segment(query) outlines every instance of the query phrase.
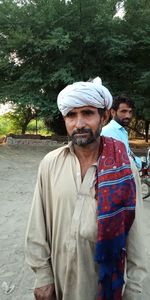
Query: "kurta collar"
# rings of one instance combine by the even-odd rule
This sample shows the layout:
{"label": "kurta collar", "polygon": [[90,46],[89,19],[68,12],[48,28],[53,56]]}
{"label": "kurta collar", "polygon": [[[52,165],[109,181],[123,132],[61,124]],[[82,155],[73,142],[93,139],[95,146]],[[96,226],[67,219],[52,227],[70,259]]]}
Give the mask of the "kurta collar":
{"label": "kurta collar", "polygon": [[[69,152],[73,155],[75,155],[73,146],[72,141],[68,143],[65,148],[65,154],[68,154]],[[98,161],[94,163],[91,165],[97,166],[98,162]]]}
{"label": "kurta collar", "polygon": [[113,126],[114,128],[119,129],[126,132],[127,133],[126,129],[121,125],[119,123],[112,119],[110,122]]}

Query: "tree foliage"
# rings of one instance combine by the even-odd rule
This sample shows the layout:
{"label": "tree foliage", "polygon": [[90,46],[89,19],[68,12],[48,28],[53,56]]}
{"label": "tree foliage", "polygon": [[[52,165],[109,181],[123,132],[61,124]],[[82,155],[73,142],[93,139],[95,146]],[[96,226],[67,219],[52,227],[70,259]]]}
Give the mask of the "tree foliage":
{"label": "tree foliage", "polygon": [[[70,1],[60,0],[31,0],[25,1],[1,0],[0,6],[0,98],[2,103],[9,100],[20,106],[29,107],[38,111],[39,115],[45,118],[45,122],[51,120],[50,124],[56,128],[60,120],[56,105],[56,100],[58,92],[66,85],[78,80],[87,80],[91,77],[100,75],[103,81],[113,94],[125,93],[134,98],[137,110],[137,117],[143,119],[149,124],[150,118],[149,89],[150,91],[150,73],[149,69],[150,61],[150,2],[145,0],[140,0],[136,1],[132,0],[119,1],[111,0],[74,0]],[[117,6],[124,5],[125,14],[123,18],[115,17]]]}
{"label": "tree foliage", "polygon": [[37,117],[37,113],[30,105],[16,104],[18,105],[14,105],[12,110],[11,111],[7,113],[7,118],[9,118],[12,122],[14,124],[14,128],[19,129],[20,129],[22,134],[25,134],[27,127],[31,120],[36,118]]}

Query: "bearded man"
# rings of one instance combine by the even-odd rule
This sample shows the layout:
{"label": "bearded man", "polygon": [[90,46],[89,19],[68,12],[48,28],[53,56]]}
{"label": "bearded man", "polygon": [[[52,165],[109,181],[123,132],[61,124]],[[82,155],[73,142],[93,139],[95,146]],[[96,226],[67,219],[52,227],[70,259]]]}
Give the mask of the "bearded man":
{"label": "bearded man", "polygon": [[99,132],[108,118],[108,112],[112,103],[112,97],[109,91],[101,84],[100,79],[97,78],[91,82],[78,82],[68,86],[60,92],[57,99],[58,107],[63,116],[70,141],[68,145],[59,148],[47,154],[40,164],[36,186],[26,234],[26,260],[35,273],[36,279],[34,294],[37,300],[121,300],[143,300],[142,282],[146,275],[142,227],[142,201],[139,178],[136,167],[129,160],[124,144],[111,138],[100,137]]}
{"label": "bearded man", "polygon": [[126,129],[132,120],[134,107],[134,103],[132,99],[126,96],[122,95],[121,96],[117,96],[113,98],[113,103],[111,109],[111,113],[112,119],[108,124],[104,126],[101,132],[101,135],[111,137],[120,141],[124,143],[126,147],[128,154],[134,161],[139,171],[142,167],[142,162],[140,158],[133,153],[129,145],[128,137],[128,133]]}

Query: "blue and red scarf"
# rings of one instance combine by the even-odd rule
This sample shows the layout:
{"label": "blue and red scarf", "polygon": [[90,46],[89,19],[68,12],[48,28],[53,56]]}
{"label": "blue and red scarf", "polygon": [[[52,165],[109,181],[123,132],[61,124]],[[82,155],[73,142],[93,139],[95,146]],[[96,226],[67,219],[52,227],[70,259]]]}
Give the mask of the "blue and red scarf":
{"label": "blue and red scarf", "polygon": [[135,184],[128,156],[124,144],[111,138],[102,137],[103,150],[98,163],[97,174],[96,192],[97,200],[98,235],[96,245],[95,260],[99,265],[99,284],[97,300],[122,300],[122,290],[124,282],[124,274],[126,250],[126,238],[135,217],[135,209],[136,193]]}

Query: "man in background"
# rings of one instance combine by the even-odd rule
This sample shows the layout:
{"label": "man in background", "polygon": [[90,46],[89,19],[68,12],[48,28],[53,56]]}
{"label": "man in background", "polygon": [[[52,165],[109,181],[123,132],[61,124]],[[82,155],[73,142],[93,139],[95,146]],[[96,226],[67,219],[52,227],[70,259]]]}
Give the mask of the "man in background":
{"label": "man in background", "polygon": [[102,128],[101,135],[114,138],[114,139],[119,140],[125,144],[127,151],[129,156],[133,158],[138,169],[139,171],[142,167],[142,163],[140,158],[134,155],[134,154],[130,148],[128,138],[128,133],[126,129],[125,129],[130,123],[132,119],[133,114],[134,104],[133,100],[123,95],[121,96],[114,97],[113,102],[111,109],[111,113],[112,119],[107,125]]}

